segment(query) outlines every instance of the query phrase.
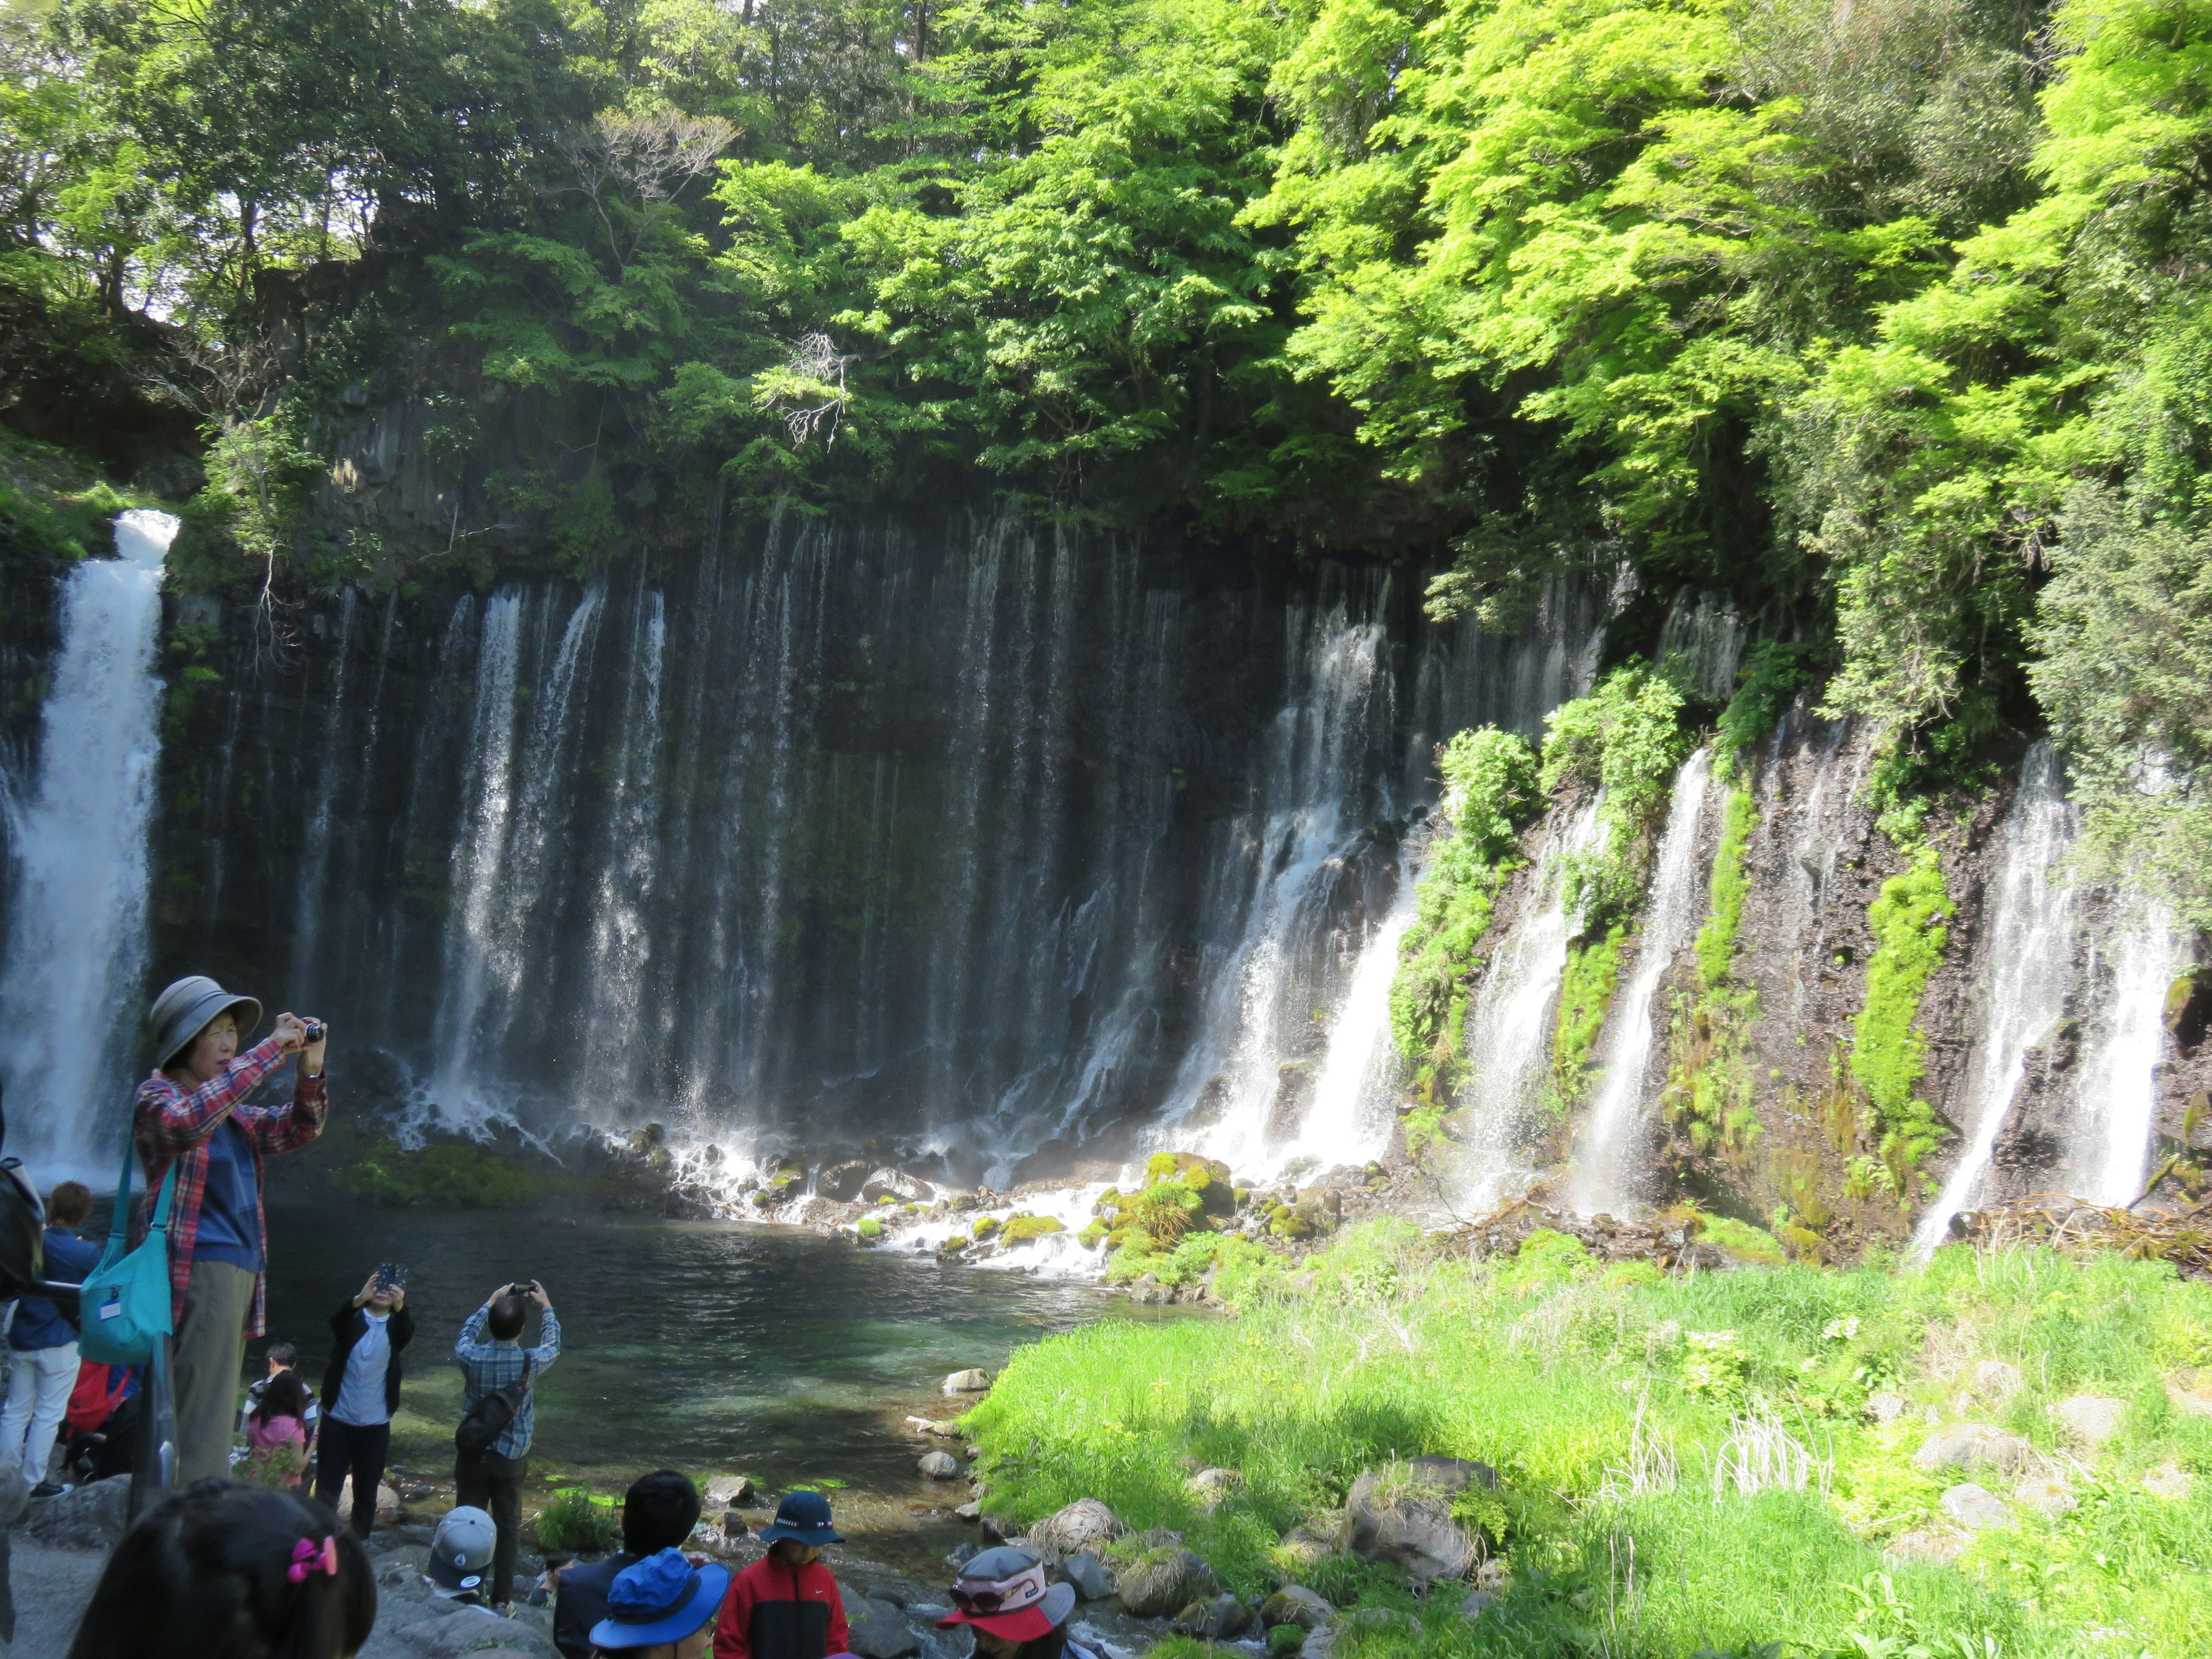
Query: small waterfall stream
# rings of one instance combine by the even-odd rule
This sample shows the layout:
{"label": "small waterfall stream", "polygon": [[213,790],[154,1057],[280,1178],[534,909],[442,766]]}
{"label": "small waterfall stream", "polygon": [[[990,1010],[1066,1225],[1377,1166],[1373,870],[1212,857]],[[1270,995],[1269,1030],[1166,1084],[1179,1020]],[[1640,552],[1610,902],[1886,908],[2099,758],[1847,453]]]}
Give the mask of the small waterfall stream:
{"label": "small waterfall stream", "polygon": [[81,562],[61,584],[60,642],[41,713],[38,776],[27,792],[9,782],[7,802],[12,868],[5,962],[0,965],[0,1072],[4,1072],[11,1152],[22,1157],[41,1185],[69,1174],[99,1179],[99,1165],[125,1138],[129,1080],[138,1058],[137,1024],[147,952],[149,827],[154,804],[162,683],[153,672],[164,562],[179,522],[167,514],[132,509],[114,521],[116,557]]}
{"label": "small waterfall stream", "polygon": [[1601,1077],[1577,1154],[1577,1170],[1570,1190],[1570,1205],[1585,1215],[1617,1205],[1631,1195],[1625,1179],[1631,1153],[1642,1127],[1638,1115],[1656,1028],[1652,1006],[1662,981],[1692,935],[1701,906],[1699,831],[1711,770],[1711,750],[1701,748],[1683,763],[1674,781],[1666,825],[1658,845],[1632,974],[1616,994],[1600,1050]]}
{"label": "small waterfall stream", "polygon": [[1465,1045],[1473,1073],[1462,1092],[1468,1127],[1462,1144],[1460,1206],[1475,1212],[1489,1208],[1534,1173],[1521,1165],[1517,1149],[1548,1062],[1557,999],[1576,922],[1565,910],[1564,878],[1566,858],[1595,849],[1602,839],[1602,791],[1594,793],[1546,842],[1530,878],[1528,902],[1492,952],[1468,1016]]}
{"label": "small waterfall stream", "polygon": [[2157,1096],[2156,1071],[2165,1050],[2164,1012],[2167,989],[2183,959],[2170,914],[2155,903],[2138,903],[2112,949],[2112,975],[2102,1038],[2090,1055],[2081,1077],[2068,1169],[2073,1194],[2100,1205],[2127,1206],[2140,1197],[2147,1176]]}
{"label": "small waterfall stream", "polygon": [[2075,962],[2075,890],[2054,880],[2075,834],[2075,816],[2066,799],[2063,774],[2052,745],[2046,738],[2031,747],[2002,829],[1990,891],[1984,902],[1989,919],[1984,943],[1979,949],[1979,1028],[1961,1125],[1968,1139],[1938,1197],[1922,1215],[1912,1240],[1914,1251],[1923,1261],[1946,1238],[1953,1217],[1978,1200],[1999,1134],[2024,1074],[2027,1054],[2062,1018]]}

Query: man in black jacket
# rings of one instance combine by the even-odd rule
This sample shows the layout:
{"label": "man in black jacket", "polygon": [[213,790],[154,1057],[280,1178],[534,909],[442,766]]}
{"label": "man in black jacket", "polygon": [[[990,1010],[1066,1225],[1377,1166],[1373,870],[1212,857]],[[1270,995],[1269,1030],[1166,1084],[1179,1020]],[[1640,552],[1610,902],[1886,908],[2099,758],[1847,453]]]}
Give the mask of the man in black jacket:
{"label": "man in black jacket", "polygon": [[331,1322],[336,1346],[323,1383],[315,1491],[317,1500],[335,1508],[341,1486],[351,1475],[354,1531],[365,1539],[373,1529],[378,1489],[389,1453],[392,1418],[397,1408],[402,1373],[401,1355],[415,1333],[413,1317],[406,1311],[404,1285],[387,1282],[380,1273],[372,1274],[360,1293],[335,1312]]}
{"label": "man in black jacket", "polygon": [[702,1515],[702,1497],[693,1482],[678,1471],[659,1470],[640,1478],[626,1492],[622,1517],[623,1550],[598,1562],[573,1565],[562,1569],[557,1582],[553,1632],[554,1644],[565,1659],[589,1659],[595,1650],[590,1634],[593,1626],[608,1616],[608,1595],[615,1577],[623,1569],[665,1548],[682,1548]]}

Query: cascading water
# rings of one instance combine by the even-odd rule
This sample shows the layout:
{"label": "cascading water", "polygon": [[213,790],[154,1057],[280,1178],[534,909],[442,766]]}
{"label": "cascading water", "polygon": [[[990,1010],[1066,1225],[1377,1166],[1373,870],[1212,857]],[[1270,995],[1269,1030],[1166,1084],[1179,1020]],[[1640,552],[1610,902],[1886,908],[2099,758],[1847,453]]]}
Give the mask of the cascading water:
{"label": "cascading water", "polygon": [[1519,1159],[1520,1143],[1542,1085],[1553,1026],[1553,1006],[1564,976],[1569,942],[1577,923],[1565,908],[1564,878],[1568,857],[1595,850],[1602,840],[1602,792],[1595,792],[1545,842],[1529,879],[1528,902],[1492,950],[1468,1014],[1465,1046],[1472,1073],[1461,1091],[1464,1121],[1455,1204],[1476,1212],[1494,1205],[1533,1174]]}
{"label": "cascading water", "polygon": [[9,1150],[22,1157],[41,1184],[66,1174],[89,1175],[122,1139],[147,946],[149,826],[154,800],[162,685],[153,672],[163,564],[179,521],[167,514],[133,509],[115,520],[116,558],[83,561],[62,584],[60,642],[42,713],[38,777],[27,792],[8,791],[12,877],[6,960],[0,970],[0,1052],[11,1132]]}
{"label": "cascading water", "polygon": [[2046,738],[2030,748],[2013,803],[2000,833],[1996,871],[1986,902],[1986,942],[1977,951],[1982,981],[1978,988],[1979,1025],[1963,1120],[1968,1139],[1939,1195],[1916,1225],[1912,1248],[1923,1261],[1948,1237],[1952,1218],[1979,1199],[1998,1136],[2021,1081],[2030,1048],[2046,1036],[2063,1017],[2075,959],[2075,892],[2054,879],[2075,834],[2075,816],[2066,799],[2063,775],[2053,746]]}
{"label": "cascading water", "polygon": [[2167,1036],[2163,1018],[2167,989],[2183,957],[2170,915],[2157,904],[2139,904],[2112,951],[2112,975],[2103,1036],[2083,1069],[2069,1159],[2069,1192],[2095,1204],[2125,1206],[2137,1200],[2147,1176],[2157,1097],[2156,1073]]}
{"label": "cascading water", "polygon": [[1698,836],[1711,769],[1711,751],[1701,748],[1682,765],[1674,781],[1666,827],[1658,845],[1632,973],[1615,998],[1600,1050],[1601,1077],[1582,1139],[1569,1202],[1580,1212],[1593,1213],[1631,1197],[1625,1178],[1630,1156],[1642,1127],[1638,1115],[1656,1031],[1653,1004],[1662,981],[1689,939],[1700,907]]}

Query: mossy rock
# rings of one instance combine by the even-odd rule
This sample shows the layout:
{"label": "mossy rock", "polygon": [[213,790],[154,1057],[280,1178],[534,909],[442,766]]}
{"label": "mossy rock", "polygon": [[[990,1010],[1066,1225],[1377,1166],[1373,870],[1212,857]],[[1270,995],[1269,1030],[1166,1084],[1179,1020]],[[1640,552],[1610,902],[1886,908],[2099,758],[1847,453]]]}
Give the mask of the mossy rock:
{"label": "mossy rock", "polygon": [[1054,1217],[1022,1214],[1010,1218],[1004,1229],[1004,1240],[1010,1244],[1019,1244],[1066,1231],[1064,1224]]}
{"label": "mossy rock", "polygon": [[1107,1236],[1108,1245],[1116,1251],[1133,1247],[1138,1248],[1149,1254],[1158,1247],[1156,1242],[1146,1230],[1140,1225],[1128,1224],[1114,1227]]}
{"label": "mossy rock", "polygon": [[872,1244],[880,1241],[884,1234],[884,1228],[881,1221],[872,1217],[866,1217],[860,1220],[856,1227],[856,1233],[860,1242],[865,1244]]}
{"label": "mossy rock", "polygon": [[1705,1241],[1716,1245],[1735,1260],[1772,1267],[1784,1266],[1789,1260],[1779,1242],[1766,1231],[1728,1217],[1707,1217],[1702,1236]]}
{"label": "mossy rock", "polygon": [[969,1247],[971,1241],[968,1236],[956,1234],[947,1237],[940,1248],[942,1253],[949,1255],[963,1252]]}
{"label": "mossy rock", "polygon": [[410,1151],[386,1139],[364,1158],[337,1174],[334,1184],[349,1195],[377,1205],[404,1207],[490,1209],[515,1207],[529,1201],[536,1188],[525,1170],[483,1148],[465,1143],[452,1143]]}
{"label": "mossy rock", "polygon": [[1001,1224],[996,1217],[987,1215],[977,1218],[971,1229],[972,1237],[980,1243],[1000,1232]]}
{"label": "mossy rock", "polygon": [[1276,1237],[1294,1241],[1308,1240],[1323,1236],[1334,1229],[1334,1218],[1318,1203],[1301,1202],[1295,1205],[1278,1205],[1269,1213],[1268,1231]]}
{"label": "mossy rock", "polygon": [[1778,1241],[1796,1259],[1818,1264],[1826,1262],[1829,1254],[1826,1241],[1820,1234],[1804,1226],[1793,1224],[1780,1228],[1778,1236]]}
{"label": "mossy rock", "polygon": [[1086,1249],[1095,1249],[1109,1237],[1111,1231],[1104,1220],[1096,1218],[1078,1233],[1078,1243]]}

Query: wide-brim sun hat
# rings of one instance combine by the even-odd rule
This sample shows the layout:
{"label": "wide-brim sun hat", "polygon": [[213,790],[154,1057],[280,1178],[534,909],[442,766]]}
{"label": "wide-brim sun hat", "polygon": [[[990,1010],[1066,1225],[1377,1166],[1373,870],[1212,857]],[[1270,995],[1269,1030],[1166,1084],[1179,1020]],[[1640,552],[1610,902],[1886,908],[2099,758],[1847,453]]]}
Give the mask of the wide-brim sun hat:
{"label": "wide-brim sun hat", "polygon": [[829,1500],[817,1492],[799,1488],[783,1495],[772,1523],[757,1534],[764,1544],[787,1540],[812,1547],[843,1541],[832,1525]]}
{"label": "wide-brim sun hat", "polygon": [[155,1034],[155,1069],[165,1069],[221,1013],[234,1011],[239,1027],[239,1051],[246,1049],[247,1036],[262,1020],[262,1005],[254,998],[227,993],[214,979],[203,975],[190,975],[168,984],[154,1000],[149,1018]]}
{"label": "wide-brim sun hat", "polygon": [[635,1563],[617,1574],[608,1592],[608,1616],[592,1626],[589,1638],[598,1650],[616,1650],[680,1643],[716,1616],[728,1589],[731,1576],[727,1567],[715,1563],[696,1568],[672,1547]]}
{"label": "wide-brim sun hat", "polygon": [[1067,1583],[1046,1586],[1043,1565],[1036,1556],[1009,1545],[980,1553],[962,1566],[952,1593],[956,1610],[937,1623],[940,1630],[966,1624],[1006,1640],[1019,1643],[1039,1639],[1068,1620],[1076,1604],[1076,1590]]}

